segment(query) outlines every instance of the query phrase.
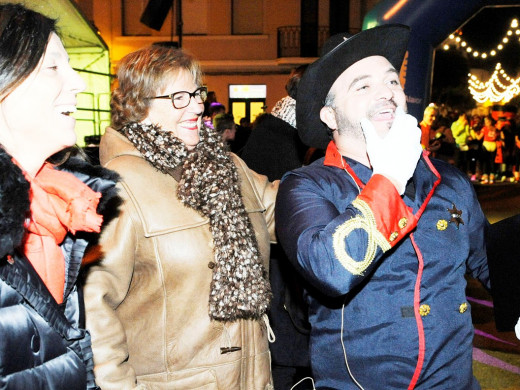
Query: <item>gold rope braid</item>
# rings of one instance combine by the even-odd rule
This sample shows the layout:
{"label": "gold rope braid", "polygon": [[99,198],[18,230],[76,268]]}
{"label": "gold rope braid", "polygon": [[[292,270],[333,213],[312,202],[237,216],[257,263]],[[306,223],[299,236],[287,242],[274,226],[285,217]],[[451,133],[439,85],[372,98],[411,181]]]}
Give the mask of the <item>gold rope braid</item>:
{"label": "gold rope braid", "polygon": [[[357,216],[338,226],[332,237],[334,253],[344,268],[355,275],[362,275],[374,259],[379,246],[385,252],[392,247],[385,238],[377,229],[377,225],[372,211],[366,202],[356,198],[351,204],[362,212],[362,216]],[[366,231],[368,235],[368,243],[365,255],[363,261],[356,261],[348,254],[345,248],[345,240],[350,233],[357,229],[362,229]]]}

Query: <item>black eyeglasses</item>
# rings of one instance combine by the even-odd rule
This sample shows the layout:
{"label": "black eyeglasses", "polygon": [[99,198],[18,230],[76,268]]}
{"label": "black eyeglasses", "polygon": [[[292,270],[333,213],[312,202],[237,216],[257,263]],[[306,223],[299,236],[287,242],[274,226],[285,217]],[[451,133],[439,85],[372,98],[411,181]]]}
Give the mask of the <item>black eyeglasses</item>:
{"label": "black eyeglasses", "polygon": [[190,103],[192,97],[194,98],[196,103],[204,103],[207,97],[207,87],[200,87],[191,93],[187,91],[181,91],[168,95],[153,97],[149,99],[171,99],[174,108],[181,109],[187,107]]}

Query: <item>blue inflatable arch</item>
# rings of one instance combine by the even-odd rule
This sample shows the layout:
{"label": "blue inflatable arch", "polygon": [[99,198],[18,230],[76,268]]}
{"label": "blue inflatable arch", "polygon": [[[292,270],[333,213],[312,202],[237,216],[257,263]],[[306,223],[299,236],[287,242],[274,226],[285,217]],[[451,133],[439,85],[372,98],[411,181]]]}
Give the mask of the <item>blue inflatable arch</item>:
{"label": "blue inflatable arch", "polygon": [[484,7],[503,6],[519,6],[518,0],[442,0],[383,0],[364,16],[363,30],[383,24],[398,23],[410,26],[412,31],[408,47],[408,52],[404,62],[402,72],[409,113],[421,120],[425,106],[429,103],[431,86],[434,49],[456,30]]}

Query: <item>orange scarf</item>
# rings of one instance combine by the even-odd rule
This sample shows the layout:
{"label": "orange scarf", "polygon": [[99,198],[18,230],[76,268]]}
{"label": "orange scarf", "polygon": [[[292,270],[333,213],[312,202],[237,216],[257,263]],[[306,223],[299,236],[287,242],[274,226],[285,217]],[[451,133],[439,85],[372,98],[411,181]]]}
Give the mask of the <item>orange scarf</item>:
{"label": "orange scarf", "polygon": [[24,253],[42,279],[56,301],[62,304],[65,284],[65,258],[60,246],[68,232],[74,234],[78,231],[95,232],[99,233],[103,219],[96,211],[101,194],[94,191],[71,173],[57,170],[49,163],[45,163],[42,168],[34,178],[23,172],[31,186],[30,197],[30,205],[31,217],[26,226],[27,232],[24,244]]}

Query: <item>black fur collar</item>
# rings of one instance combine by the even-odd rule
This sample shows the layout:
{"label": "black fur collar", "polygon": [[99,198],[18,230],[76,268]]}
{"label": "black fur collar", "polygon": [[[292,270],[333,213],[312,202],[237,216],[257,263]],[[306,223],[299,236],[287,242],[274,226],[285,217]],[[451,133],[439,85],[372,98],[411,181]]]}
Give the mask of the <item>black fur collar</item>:
{"label": "black fur collar", "polygon": [[[0,147],[0,260],[8,254],[13,254],[16,248],[20,246],[25,232],[24,222],[29,212],[29,185],[20,168],[13,163],[10,155]],[[114,172],[98,166],[94,166],[79,158],[72,157],[58,168],[72,173],[94,190],[103,193],[97,210],[104,218],[104,226],[116,216],[121,200],[117,195],[115,184],[120,177]]]}
{"label": "black fur collar", "polygon": [[26,181],[20,168],[13,163],[10,156],[4,150],[0,148],[0,259],[5,257],[6,254],[12,254],[16,248],[20,245],[24,234],[24,221],[29,210],[29,183]]}

